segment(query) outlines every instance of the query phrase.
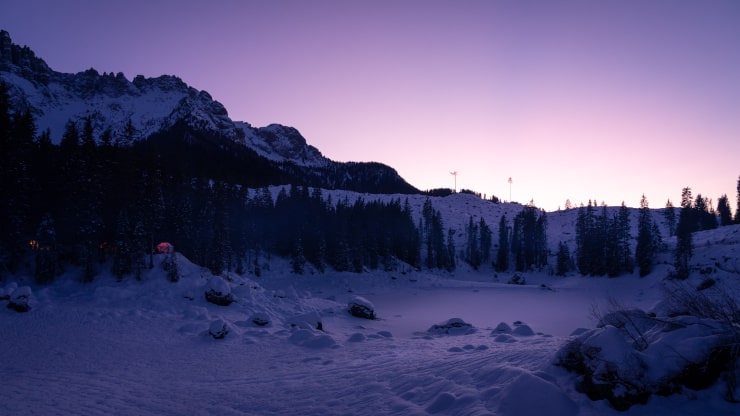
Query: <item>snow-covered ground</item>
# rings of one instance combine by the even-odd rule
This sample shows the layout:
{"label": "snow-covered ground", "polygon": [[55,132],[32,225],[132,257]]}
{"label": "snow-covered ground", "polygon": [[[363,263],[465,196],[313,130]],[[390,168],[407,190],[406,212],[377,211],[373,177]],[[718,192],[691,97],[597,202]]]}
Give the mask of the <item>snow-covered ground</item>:
{"label": "snow-covered ground", "polygon": [[[618,279],[527,275],[528,286],[514,286],[493,281],[481,282],[478,274],[393,273],[292,275],[288,264],[275,259],[271,270],[257,280],[234,276],[230,286],[236,302],[226,307],[205,302],[204,294],[214,277],[180,256],[181,281],[169,283],[159,265],[145,275],[143,281],[118,282],[106,275],[87,285],[62,278],[50,287],[34,287],[33,309],[26,314],[0,308],[0,370],[4,376],[0,397],[4,414],[134,414],[169,415],[192,414],[257,415],[406,414],[592,415],[619,414],[604,402],[594,402],[574,390],[573,376],[552,364],[554,354],[578,327],[593,327],[592,310],[611,296],[627,305],[650,309],[659,299],[660,278],[657,273],[643,279],[627,276]],[[658,397],[628,410],[629,415],[728,414],[738,411],[737,406],[723,401],[716,388],[664,398]],[[352,317],[347,311],[347,301],[358,295],[375,304],[377,321]],[[429,330],[433,325],[445,323],[450,318],[460,318],[474,329],[451,335]],[[224,320],[230,332],[222,339],[215,339],[207,332],[216,320]],[[494,331],[502,321],[515,330],[504,335]],[[262,328],[253,322],[257,317],[270,322]],[[528,336],[525,324],[535,333]]]}
{"label": "snow-covered ground", "polygon": [[[179,282],[169,283],[161,264],[166,255],[156,255],[154,269],[146,271],[141,282],[129,278],[119,283],[105,271],[91,284],[81,284],[72,270],[48,286],[37,286],[24,276],[0,283],[0,299],[25,286],[32,288],[31,311],[22,314],[4,307],[10,300],[0,301],[0,414],[79,415],[171,415],[194,414],[245,415],[377,415],[381,414],[506,415],[727,415],[740,413],[739,406],[722,400],[723,383],[702,391],[688,390],[668,397],[654,396],[647,403],[619,413],[603,401],[593,401],[575,389],[577,376],[553,364],[557,353],[579,328],[595,328],[597,315],[608,310],[611,302],[648,311],[660,305],[675,238],[669,239],[653,273],[646,277],[597,278],[576,276],[556,277],[548,272],[520,273],[527,285],[507,285],[513,273],[494,273],[489,265],[475,272],[460,261],[455,273],[400,270],[391,272],[291,274],[288,260],[273,258],[260,277],[231,275],[228,283],[178,254]],[[695,234],[692,286],[709,277],[726,286],[739,287],[740,225]],[[463,228],[471,214],[484,217],[496,233],[497,219],[504,212],[510,220],[521,207],[514,204],[493,204],[466,194],[432,199],[448,227]],[[549,213],[550,246],[572,237],[575,210]],[[375,308],[376,321],[353,317],[348,311],[348,302],[359,296]],[[225,307],[206,302],[205,293],[211,289],[220,292],[231,291],[234,302]],[[426,197],[414,196],[409,202],[417,216]],[[333,199],[356,195],[334,190]],[[369,199],[405,196],[362,196]],[[712,268],[708,276],[698,270]]]}

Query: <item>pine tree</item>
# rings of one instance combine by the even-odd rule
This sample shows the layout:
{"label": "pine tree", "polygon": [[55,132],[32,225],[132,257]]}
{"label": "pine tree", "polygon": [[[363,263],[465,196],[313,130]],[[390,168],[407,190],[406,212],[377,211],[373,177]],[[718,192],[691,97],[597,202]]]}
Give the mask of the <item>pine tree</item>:
{"label": "pine tree", "polygon": [[688,194],[689,198],[682,198],[682,207],[680,212],[678,225],[676,231],[677,241],[675,253],[675,260],[676,278],[681,279],[687,279],[690,271],[689,266],[689,261],[692,255],[692,233],[696,230],[697,224],[696,219],[695,210],[691,203],[690,192],[690,188],[684,188],[684,195]]}
{"label": "pine tree", "polygon": [[717,212],[719,216],[720,220],[720,225],[723,226],[731,225],[733,222],[731,210],[728,197],[724,193],[718,200],[717,208]]}
{"label": "pine tree", "polygon": [[547,223],[546,214],[530,204],[520,211],[514,219],[514,224],[512,234],[511,250],[514,258],[515,270],[520,271],[525,271],[533,267],[538,268],[547,264],[547,244],[546,235]]}
{"label": "pine tree", "polygon": [[450,228],[447,233],[446,260],[443,266],[447,271],[452,271],[456,268],[455,251],[454,237],[455,233],[454,229]]}
{"label": "pine tree", "polygon": [[481,218],[478,226],[479,232],[479,242],[480,246],[479,250],[481,257],[482,262],[488,262],[490,259],[492,243],[492,232],[490,228],[482,217]]}
{"label": "pine tree", "polygon": [[291,254],[291,266],[293,273],[299,274],[303,274],[305,268],[306,262],[306,258],[304,255],[303,245],[300,238],[295,241],[293,250]]}
{"label": "pine tree", "polygon": [[473,220],[472,216],[470,216],[468,225],[466,228],[467,239],[465,261],[471,265],[476,271],[481,263],[481,256],[479,250],[478,226]]}
{"label": "pine tree", "polygon": [[567,244],[561,241],[560,241],[558,245],[556,272],[557,276],[563,276],[571,270],[571,258],[570,251]]}
{"label": "pine tree", "polygon": [[676,220],[675,209],[670,199],[668,199],[665,208],[664,214],[668,228],[669,237],[675,235],[676,225]]}
{"label": "pine tree", "polygon": [[35,281],[39,284],[47,284],[52,282],[58,273],[58,257],[56,245],[56,232],[53,219],[50,214],[46,213],[43,218],[37,229],[36,238],[37,246],[35,263]]}
{"label": "pine tree", "polygon": [[717,218],[714,212],[711,202],[708,198],[704,198],[701,194],[698,194],[694,205],[695,217],[697,222],[695,231],[708,230],[717,228]]}
{"label": "pine tree", "polygon": [[740,176],[738,177],[737,186],[737,204],[735,212],[734,221],[736,224],[740,224]]}
{"label": "pine tree", "polygon": [[169,253],[167,253],[165,258],[162,263],[162,266],[166,273],[168,281],[172,282],[176,282],[180,280],[180,274],[179,267],[177,263],[176,253],[175,252],[174,247],[171,247]]}
{"label": "pine tree", "polygon": [[499,222],[499,231],[498,246],[496,262],[496,270],[500,272],[508,271],[509,265],[509,239],[506,218],[503,214]]}
{"label": "pine tree", "polygon": [[126,209],[122,209],[118,212],[116,227],[116,235],[115,248],[111,272],[119,282],[123,280],[123,277],[131,273],[133,269],[133,239],[129,216]]}
{"label": "pine tree", "polygon": [[656,234],[657,228],[652,219],[652,214],[648,206],[648,201],[643,193],[640,205],[638,224],[638,231],[637,244],[635,254],[636,261],[639,269],[639,273],[641,277],[645,276],[652,271],[653,266],[659,245],[660,235]]}
{"label": "pine tree", "polygon": [[118,136],[116,142],[116,146],[121,147],[127,147],[132,145],[137,135],[137,131],[133,124],[132,120],[129,118],[126,123],[123,129]]}
{"label": "pine tree", "polygon": [[630,229],[630,213],[624,202],[622,202],[615,220],[618,264],[618,275],[623,272],[632,273],[634,269],[634,261],[631,254],[630,243],[631,238]]}

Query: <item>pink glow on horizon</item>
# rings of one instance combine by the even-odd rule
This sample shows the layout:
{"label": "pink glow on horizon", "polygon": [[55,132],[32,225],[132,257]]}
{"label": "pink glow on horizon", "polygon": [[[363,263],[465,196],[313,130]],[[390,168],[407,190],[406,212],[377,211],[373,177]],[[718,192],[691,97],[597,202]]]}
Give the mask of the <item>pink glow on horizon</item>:
{"label": "pink glow on horizon", "polygon": [[146,1],[117,2],[4,0],[0,6],[0,28],[8,30],[15,43],[28,45],[55,70],[74,73],[92,67],[101,72],[123,72],[125,76],[175,74],[195,88],[205,90],[226,106],[232,118],[258,126],[277,123],[293,126],[328,157],[337,160],[379,161],[396,168],[407,181],[421,189],[454,186],[449,171],[458,170],[457,186],[508,199],[510,176],[514,200],[553,210],[570,199],[574,205],[592,200],[637,207],[643,192],[655,208],[663,206],[669,197],[677,206],[683,186],[714,200],[726,193],[734,201],[740,152],[740,3],[733,1],[689,2],[416,1],[395,2],[301,1]]}

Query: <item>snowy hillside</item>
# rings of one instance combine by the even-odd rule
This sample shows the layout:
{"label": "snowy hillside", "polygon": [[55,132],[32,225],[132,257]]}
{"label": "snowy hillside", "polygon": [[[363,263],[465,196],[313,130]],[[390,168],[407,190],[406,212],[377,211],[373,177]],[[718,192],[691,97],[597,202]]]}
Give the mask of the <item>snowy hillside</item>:
{"label": "snowy hillside", "polygon": [[[428,198],[431,202],[433,207],[441,213],[445,228],[454,230],[455,246],[459,249],[465,246],[466,230],[470,217],[476,223],[482,218],[489,226],[495,239],[499,231],[499,221],[502,216],[506,216],[508,226],[512,225],[513,219],[523,209],[523,205],[516,203],[495,203],[468,193],[457,193],[444,197],[430,197],[423,195],[389,194],[370,194],[339,190],[322,190],[325,199],[329,198],[333,201],[347,200],[353,202],[359,198],[367,202],[372,201],[388,202],[394,200],[400,200],[402,204],[408,201],[417,224],[421,218],[423,206]],[[579,210],[575,209],[546,212],[548,224],[547,233],[548,245],[551,257],[551,265],[555,264],[555,254],[561,241],[569,245],[572,253],[575,248],[575,225]],[[667,244],[671,243],[675,245],[675,236],[671,240],[664,214],[665,209],[653,209],[652,214],[653,221],[658,224],[661,235]],[[636,243],[639,208],[628,208],[630,214],[631,242],[633,253]],[[288,186],[275,186],[270,188],[274,200],[281,189],[287,191]],[[607,207],[607,214],[612,217],[620,207]],[[602,207],[596,207],[596,212],[601,213]]]}

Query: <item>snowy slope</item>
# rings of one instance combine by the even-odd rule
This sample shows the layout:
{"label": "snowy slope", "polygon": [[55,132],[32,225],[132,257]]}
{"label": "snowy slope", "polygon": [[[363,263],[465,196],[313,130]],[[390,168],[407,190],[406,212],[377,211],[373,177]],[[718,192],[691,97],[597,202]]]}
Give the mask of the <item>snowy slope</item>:
{"label": "snowy slope", "polygon": [[[466,230],[470,217],[476,223],[482,218],[490,228],[492,232],[495,253],[501,216],[505,215],[508,226],[512,226],[514,218],[523,209],[522,205],[515,203],[494,203],[468,193],[457,193],[443,197],[430,197],[423,195],[389,194],[371,194],[340,190],[322,190],[322,194],[325,199],[330,198],[335,202],[346,199],[351,203],[360,198],[367,202],[376,201],[388,202],[399,199],[403,205],[408,200],[416,224],[421,219],[423,206],[426,200],[430,200],[434,209],[440,212],[446,229],[453,229],[455,233],[455,245],[458,251],[464,247],[466,240]],[[579,209],[546,212],[548,223],[547,236],[551,260],[549,264],[554,265],[559,242],[562,241],[568,244],[572,254],[575,249],[575,226]],[[668,226],[663,213],[665,209],[652,209],[652,216],[659,229],[666,244],[675,244],[675,237],[669,238]],[[639,209],[628,208],[630,213],[631,241],[633,254],[636,244]],[[275,186],[270,188],[274,200],[282,189],[288,190],[288,186]],[[615,215],[620,207],[607,207],[608,216]],[[602,207],[595,207],[595,215],[601,215]]]}

